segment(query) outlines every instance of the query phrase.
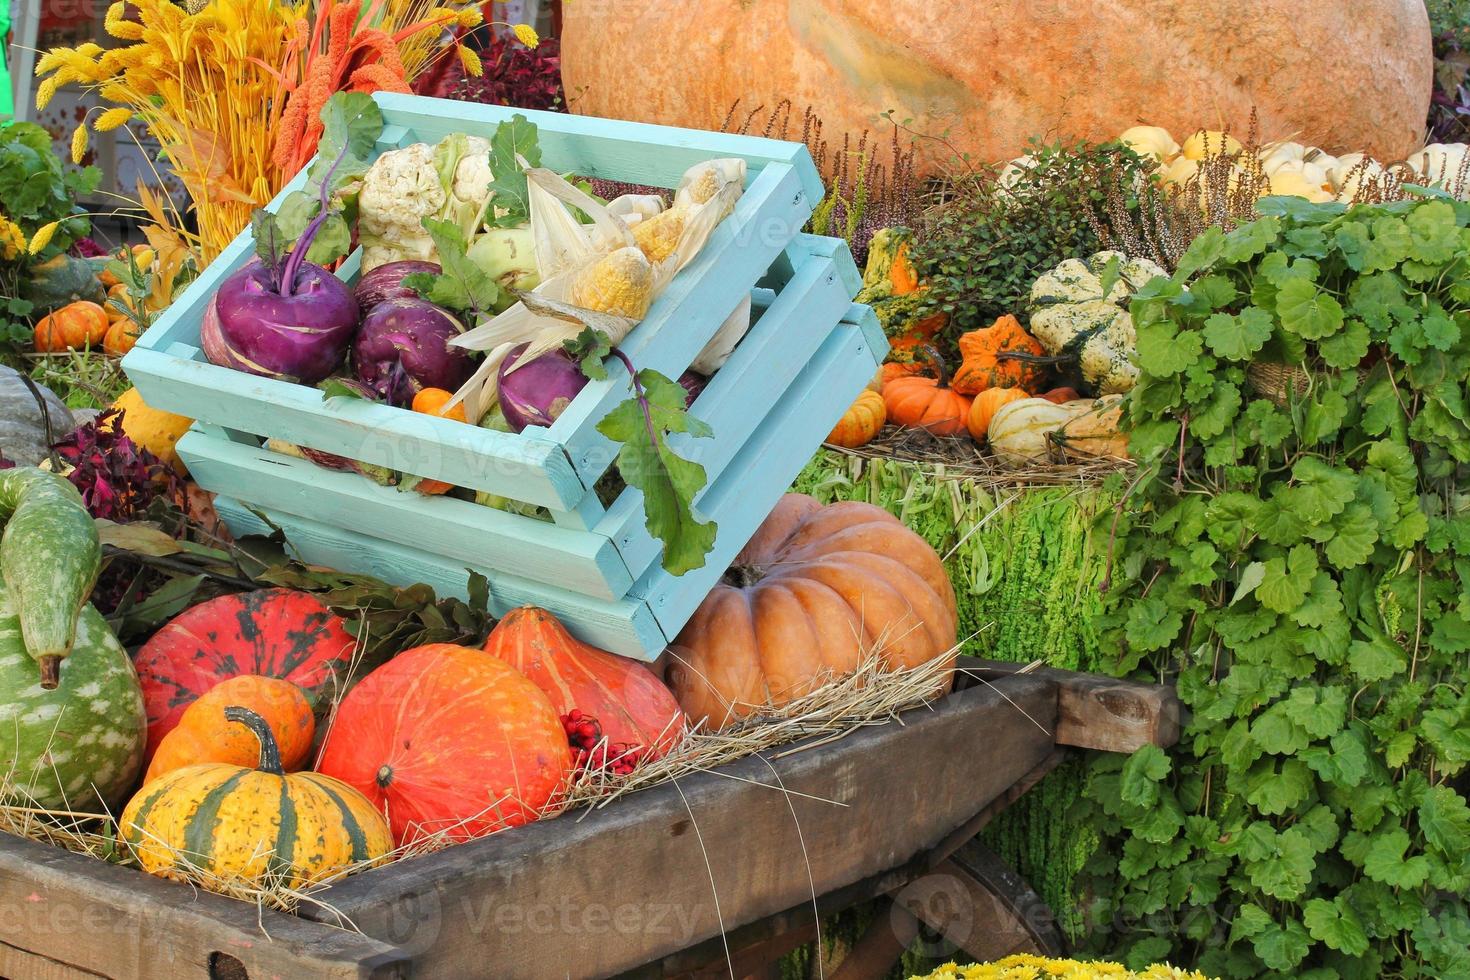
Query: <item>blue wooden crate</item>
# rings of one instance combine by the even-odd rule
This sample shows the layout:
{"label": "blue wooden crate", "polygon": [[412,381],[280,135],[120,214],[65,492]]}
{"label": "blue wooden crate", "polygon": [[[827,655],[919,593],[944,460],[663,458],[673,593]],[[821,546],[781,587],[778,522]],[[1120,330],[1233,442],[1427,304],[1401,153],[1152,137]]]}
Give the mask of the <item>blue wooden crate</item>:
{"label": "blue wooden crate", "polygon": [[[511,435],[352,399],[325,400],[317,389],[248,375],[208,363],[199,345],[202,313],[223,279],[250,260],[254,244],[248,231],[236,239],[141,339],[122,365],[149,405],[189,417],[549,508],[558,523],[584,529],[602,518],[590,489],[613,461],[614,447],[594,429],[607,410],[625,397],[627,379],[615,372],[608,381],[590,383],[553,427]],[[386,122],[378,152],[420,141],[435,142],[456,131],[489,137],[499,123],[520,112],[538,125],[544,165],[562,172],[672,188],[691,165],[717,157],[739,157],[748,161],[747,187],[734,213],[721,224],[697,259],[684,269],[620,346],[638,366],[675,377],[685,370],[727,316],[791,244],[823,194],[821,180],[804,146],[794,143],[384,93],[377,96]],[[337,274],[351,283],[356,278],[361,253],[355,253]],[[854,282],[850,257],[838,256],[843,281]],[[306,182],[305,170],[270,207]]]}

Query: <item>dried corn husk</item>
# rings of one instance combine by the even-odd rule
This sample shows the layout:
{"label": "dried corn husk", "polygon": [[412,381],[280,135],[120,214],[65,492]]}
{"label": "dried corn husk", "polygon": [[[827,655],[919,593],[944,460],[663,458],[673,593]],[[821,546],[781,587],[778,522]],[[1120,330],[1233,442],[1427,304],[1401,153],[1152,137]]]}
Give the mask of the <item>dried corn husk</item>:
{"label": "dried corn husk", "polygon": [[[449,406],[463,402],[468,419],[476,421],[495,404],[498,364],[519,344],[529,345],[517,362],[520,366],[576,337],[586,326],[605,331],[615,344],[623,340],[677,273],[698,255],[719,223],[733,212],[743,188],[747,165],[742,159],[711,160],[691,168],[680,181],[671,215],[657,198],[627,196],[606,206],[553,172],[540,168],[527,169],[532,231],[541,283],[534,292],[536,302],[521,302],[451,341],[452,345],[491,352],[472,377],[451,399]],[[721,365],[749,326],[748,301],[725,322],[697,361],[707,373]],[[655,262],[640,247],[632,228],[654,223],[678,228],[673,248],[660,250]],[[590,217],[591,225],[577,220],[572,207]]]}

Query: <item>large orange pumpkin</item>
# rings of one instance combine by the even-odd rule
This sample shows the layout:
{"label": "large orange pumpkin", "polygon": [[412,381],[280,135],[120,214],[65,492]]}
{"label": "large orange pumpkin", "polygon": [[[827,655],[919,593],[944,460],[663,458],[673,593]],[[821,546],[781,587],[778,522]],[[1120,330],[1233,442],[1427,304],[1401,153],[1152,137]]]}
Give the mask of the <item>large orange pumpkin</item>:
{"label": "large orange pumpkin", "polygon": [[670,691],[646,665],[599,649],[575,639],[549,611],[529,606],[510,611],[496,626],[485,643],[485,651],[516,668],[544,692],[561,718],[575,710],[598,725],[608,744],[608,760],[636,751],[642,759],[659,758],[675,745],[685,729],[685,716]]}
{"label": "large orange pumpkin", "polygon": [[448,644],[432,644],[403,652],[359,682],[340,703],[322,751],[317,770],[357,788],[387,817],[399,846],[438,834],[449,840],[466,840],[537,819],[565,788],[572,772],[572,758],[563,723],[544,692],[507,663],[482,651]]}
{"label": "large orange pumpkin", "polygon": [[186,708],[177,726],[162,739],[145,775],[145,783],[170,770],[205,763],[224,763],[252,768],[260,753],[260,744],[249,728],[226,720],[225,709],[232,706],[248,707],[268,723],[278,748],[282,766],[289,772],[302,768],[314,739],[315,721],[311,705],[299,687],[289,681],[255,675],[240,675],[220,682]]}
{"label": "large orange pumpkin", "polygon": [[109,321],[105,311],[99,304],[79,299],[42,318],[36,323],[34,331],[34,346],[39,353],[59,353],[71,349],[98,347],[103,343],[109,328]]}
{"label": "large orange pumpkin", "polygon": [[913,667],[954,655],[957,617],[954,593],[941,560],[931,547],[888,512],[866,503],[844,502],[823,507],[809,496],[789,493],[782,499],[670,647],[667,676],[672,689],[692,721],[703,719],[720,728],[769,704],[784,704],[834,678],[855,672],[866,656],[877,655],[889,669]]}
{"label": "large orange pumpkin", "polygon": [[951,389],[945,366],[932,346],[921,351],[934,366],[938,377],[900,376],[885,382],[883,396],[889,421],[900,426],[924,429],[934,435],[949,436],[965,434],[971,399]]}
{"label": "large orange pumpkin", "polygon": [[[1254,109],[1268,138],[1287,137],[1336,152],[1363,150],[1380,160],[1399,159],[1419,146],[1433,82],[1432,38],[1423,0],[1363,0],[1348,7],[1316,0],[1113,0],[1105,3],[1016,0],[728,0],[698,4],[698,29],[681,33],[675,58],[668,55],[670,11],[678,8],[663,0],[593,3],[566,2],[560,64],[577,113],[704,129],[718,128],[738,99],[743,113],[759,105],[811,106],[827,134],[859,134],[889,113],[921,134],[946,134],[944,140],[921,140],[920,168],[940,172],[961,152],[980,162],[1004,161],[1022,152],[1033,135],[1061,130],[1069,137],[1104,142],[1144,119],[1182,136],[1204,123],[1229,125],[1242,134]],[[639,65],[639,84],[627,84],[628,65]]]}

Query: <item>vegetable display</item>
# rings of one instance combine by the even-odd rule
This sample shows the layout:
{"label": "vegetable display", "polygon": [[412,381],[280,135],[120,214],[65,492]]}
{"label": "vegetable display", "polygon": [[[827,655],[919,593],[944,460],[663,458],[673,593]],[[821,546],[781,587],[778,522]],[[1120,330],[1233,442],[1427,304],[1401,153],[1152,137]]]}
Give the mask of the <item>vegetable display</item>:
{"label": "vegetable display", "polygon": [[227,724],[245,726],[258,744],[258,764],[249,766],[215,763],[177,768],[146,784],[129,803],[119,819],[120,834],[146,872],[168,878],[197,881],[201,871],[211,886],[276,883],[297,889],[355,866],[366,866],[383,858],[393,847],[388,825],[370,802],[350,786],[317,772],[285,773],[271,728],[259,714],[238,705],[223,708]]}
{"label": "vegetable display", "polygon": [[957,614],[954,591],[939,557],[929,545],[884,510],[866,504],[842,503],[823,507],[809,496],[787,493],[737,557],[724,581],[715,587],[669,649],[668,683],[692,722],[706,721],[714,729],[800,696],[834,676],[854,672],[864,656],[877,656],[888,669],[911,667],[955,655]]}
{"label": "vegetable display", "polygon": [[505,662],[482,651],[438,643],[402,653],[363,679],[342,700],[322,750],[318,769],[357,788],[387,817],[399,846],[437,835],[449,840],[465,840],[538,819],[564,789],[573,768],[565,728],[543,691]]}
{"label": "vegetable display", "polygon": [[329,699],[337,695],[350,663],[355,643],[342,620],[313,595],[286,589],[267,589],[214,598],[186,610],[153,635],[137,654],[136,663],[147,705],[150,759],[167,733],[177,727],[187,707],[221,681],[240,675],[255,675],[291,681],[302,689],[316,710],[324,710]]}
{"label": "vegetable display", "polygon": [[[0,587],[0,772],[6,773],[6,802],[24,806],[85,811],[116,806],[135,782],[143,761],[145,718],[139,682],[127,654],[98,612],[90,604],[71,614],[69,654],[59,665],[55,683],[48,688],[38,684],[38,673],[13,588]],[[59,552],[51,551],[53,561],[62,558]],[[0,486],[10,471],[0,472]]]}
{"label": "vegetable display", "polygon": [[62,477],[26,466],[0,471],[0,582],[8,592],[11,615],[17,617],[25,655],[35,662],[30,666],[43,689],[57,688],[62,661],[71,654],[77,635],[78,621],[100,570],[101,550],[97,530],[76,489]]}

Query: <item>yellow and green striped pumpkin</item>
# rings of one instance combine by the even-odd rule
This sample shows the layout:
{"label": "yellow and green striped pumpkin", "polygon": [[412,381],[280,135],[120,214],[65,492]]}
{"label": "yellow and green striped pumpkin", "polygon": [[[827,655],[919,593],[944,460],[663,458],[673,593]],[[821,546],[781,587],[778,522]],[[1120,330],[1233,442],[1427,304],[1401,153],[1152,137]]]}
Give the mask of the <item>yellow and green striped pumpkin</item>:
{"label": "yellow and green striped pumpkin", "polygon": [[124,841],[131,847],[145,871],[164,877],[194,881],[208,888],[213,882],[277,883],[292,888],[323,879],[346,867],[378,861],[392,849],[392,836],[386,820],[360,792],[337,779],[316,772],[284,773],[275,740],[265,720],[251,710],[233,705],[224,711],[228,720],[247,725],[261,742],[261,761],[256,769],[226,764],[200,764],[171,771],[144,786],[126,807],[119,824]]}

